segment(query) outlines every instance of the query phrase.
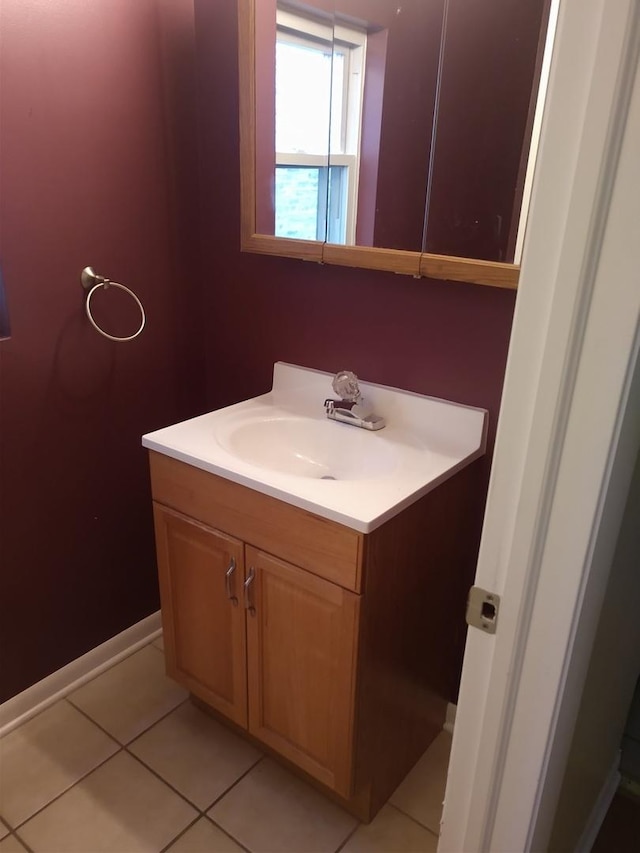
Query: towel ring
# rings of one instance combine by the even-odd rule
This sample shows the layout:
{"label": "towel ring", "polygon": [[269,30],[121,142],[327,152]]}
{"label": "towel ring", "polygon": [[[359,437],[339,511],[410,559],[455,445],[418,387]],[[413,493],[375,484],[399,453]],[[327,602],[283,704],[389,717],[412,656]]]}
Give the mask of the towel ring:
{"label": "towel ring", "polygon": [[[134,292],[124,285],[112,281],[107,278],[98,275],[94,272],[93,268],[89,266],[82,271],[81,278],[81,282],[84,289],[88,291],[86,299],[85,308],[87,316],[90,322],[97,331],[107,339],[118,342],[129,341],[134,339],[139,336],[145,327],[146,319],[145,312],[141,302]],[[112,287],[119,288],[131,296],[138,306],[141,314],[141,322],[139,327],[134,334],[127,336],[113,336],[102,329],[96,322],[91,312],[90,303],[94,292],[101,287],[107,288]]]}

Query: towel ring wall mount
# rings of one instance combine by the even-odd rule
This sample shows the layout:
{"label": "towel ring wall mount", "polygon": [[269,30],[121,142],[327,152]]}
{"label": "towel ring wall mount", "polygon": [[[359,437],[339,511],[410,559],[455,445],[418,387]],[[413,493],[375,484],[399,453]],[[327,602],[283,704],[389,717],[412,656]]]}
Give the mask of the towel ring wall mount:
{"label": "towel ring wall mount", "polygon": [[[82,286],[87,293],[85,305],[86,314],[93,327],[102,335],[106,338],[113,341],[119,342],[132,340],[140,335],[145,326],[146,320],[145,312],[141,302],[134,292],[127,287],[95,273],[91,266],[86,266],[81,273],[81,280]],[[93,316],[91,310],[91,299],[96,290],[102,286],[105,290],[111,287],[115,287],[129,294],[136,303],[140,311],[141,317],[141,322],[139,327],[134,334],[127,336],[115,336],[110,334],[105,331],[98,325]]]}

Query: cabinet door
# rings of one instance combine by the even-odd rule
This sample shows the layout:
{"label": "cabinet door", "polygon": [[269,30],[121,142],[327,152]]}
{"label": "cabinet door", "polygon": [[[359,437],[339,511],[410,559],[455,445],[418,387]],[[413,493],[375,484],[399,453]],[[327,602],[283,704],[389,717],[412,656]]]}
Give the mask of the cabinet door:
{"label": "cabinet door", "polygon": [[[243,546],[240,541],[198,523],[155,503],[154,514],[165,648],[168,674],[184,685],[193,693],[239,725],[247,726],[245,617],[242,605],[242,586],[244,578]],[[228,578],[226,573],[235,565]]]}
{"label": "cabinet door", "polygon": [[355,674],[359,604],[361,597],[334,584],[247,546],[247,577],[256,574],[247,591],[247,632],[249,687],[249,732],[329,787],[347,798],[351,795],[352,781]]}

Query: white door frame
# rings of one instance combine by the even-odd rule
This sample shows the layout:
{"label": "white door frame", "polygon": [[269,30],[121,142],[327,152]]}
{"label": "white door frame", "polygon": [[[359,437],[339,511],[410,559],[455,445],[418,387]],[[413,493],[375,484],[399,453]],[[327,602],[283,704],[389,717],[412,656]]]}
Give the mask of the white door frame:
{"label": "white door frame", "polygon": [[502,596],[497,633],[491,637],[471,628],[467,642],[439,848],[448,852],[543,850],[549,834],[605,585],[640,436],[640,382],[632,383],[637,358],[640,305],[640,83],[635,82],[640,44],[640,0],[560,0],[559,17],[537,166],[476,582]]}

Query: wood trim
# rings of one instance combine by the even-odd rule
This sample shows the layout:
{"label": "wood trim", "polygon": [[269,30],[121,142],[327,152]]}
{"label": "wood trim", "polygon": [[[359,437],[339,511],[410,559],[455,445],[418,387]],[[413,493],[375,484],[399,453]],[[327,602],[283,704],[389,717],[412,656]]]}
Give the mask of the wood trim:
{"label": "wood trim", "polygon": [[519,266],[515,265],[384,248],[327,244],[320,241],[295,240],[256,233],[256,193],[255,189],[256,169],[255,72],[255,0],[238,0],[240,175],[241,221],[241,251],[276,256],[289,257],[351,267],[379,270],[411,275],[515,289],[518,283]]}
{"label": "wood trim", "polygon": [[370,269],[384,270],[397,273],[418,276],[420,272],[420,253],[408,251],[372,247],[350,246],[326,243],[323,247],[322,258],[323,263]]}
{"label": "wood trim", "polygon": [[242,251],[281,257],[290,257],[310,261],[322,262],[323,248],[323,243],[318,241],[298,240],[251,233],[243,238],[241,247]]}
{"label": "wood trim", "polygon": [[420,258],[420,275],[425,277],[471,283],[510,289],[516,289],[518,284],[520,269],[519,265],[489,261],[423,253]]}
{"label": "wood trim", "polygon": [[355,592],[360,592],[363,534],[342,525],[159,453],[149,451],[152,488],[154,500],[270,553],[276,553],[284,559]]}

